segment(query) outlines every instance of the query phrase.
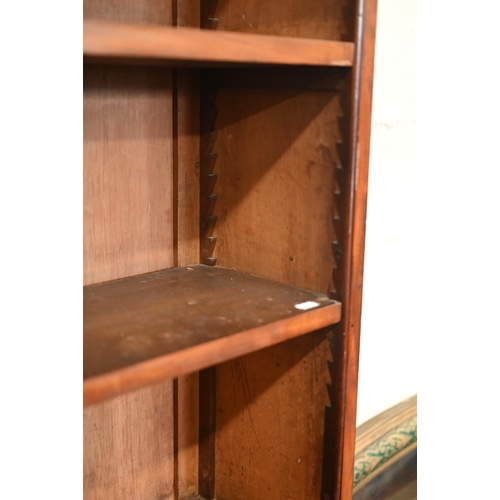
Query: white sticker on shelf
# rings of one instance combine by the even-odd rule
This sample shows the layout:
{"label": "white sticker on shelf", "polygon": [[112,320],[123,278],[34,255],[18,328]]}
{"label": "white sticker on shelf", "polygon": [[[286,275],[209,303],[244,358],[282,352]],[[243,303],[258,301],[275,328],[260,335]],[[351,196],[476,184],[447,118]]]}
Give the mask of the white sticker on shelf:
{"label": "white sticker on shelf", "polygon": [[300,303],[295,305],[294,307],[300,310],[308,310],[319,306],[320,305],[318,302],[310,301],[305,301],[307,302]]}

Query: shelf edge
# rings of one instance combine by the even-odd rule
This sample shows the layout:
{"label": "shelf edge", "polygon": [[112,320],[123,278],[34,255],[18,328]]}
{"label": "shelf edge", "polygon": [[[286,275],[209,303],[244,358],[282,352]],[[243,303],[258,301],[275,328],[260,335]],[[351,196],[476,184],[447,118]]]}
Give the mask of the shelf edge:
{"label": "shelf edge", "polygon": [[125,24],[94,20],[85,20],[83,26],[83,55],[86,60],[98,62],[102,60],[121,61],[125,63],[134,63],[142,60],[171,62],[249,65],[254,64],[303,65],[314,66],[352,66],[354,55],[354,43],[348,42],[275,36],[267,35],[194,29],[162,26]]}
{"label": "shelf edge", "polygon": [[341,303],[336,302],[316,310],[308,311],[296,316],[277,321],[212,341],[201,344],[170,354],[162,356],[118,370],[84,380],[83,387],[84,407],[92,405],[124,393],[194,372],[271,346],[279,343],[339,322],[341,317]]}

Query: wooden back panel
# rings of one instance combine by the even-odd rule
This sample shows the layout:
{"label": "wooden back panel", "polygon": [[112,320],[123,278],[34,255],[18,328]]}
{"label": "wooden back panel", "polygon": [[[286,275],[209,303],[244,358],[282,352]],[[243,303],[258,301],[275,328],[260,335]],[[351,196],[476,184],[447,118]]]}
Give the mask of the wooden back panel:
{"label": "wooden back panel", "polygon": [[172,241],[172,110],[171,70],[158,68],[86,66],[84,72],[84,285],[150,272],[173,266]]}
{"label": "wooden back panel", "polygon": [[249,2],[245,0],[205,0],[201,5],[205,4],[206,16],[218,20],[205,27],[216,27],[220,30],[277,35],[330,40],[347,40],[349,35],[347,27],[350,23],[349,1],[341,0],[284,0],[270,3],[260,0]]}
{"label": "wooden back panel", "polygon": [[213,213],[217,216],[214,234],[217,238],[214,254],[218,265],[231,267],[301,287],[327,293],[331,290],[334,261],[331,245],[334,235],[333,221],[334,213],[333,195],[335,184],[335,168],[338,163],[335,140],[338,136],[337,116],[340,111],[337,92],[311,92],[286,89],[221,89],[218,98],[217,140],[214,150],[218,155],[214,171],[218,176],[214,192],[218,196]]}
{"label": "wooden back panel", "polygon": [[172,3],[161,0],[142,0],[138,1],[128,0],[84,0],[83,5],[83,14],[84,18],[107,20],[111,21],[144,24],[172,25]]}
{"label": "wooden back panel", "polygon": [[[90,284],[171,267],[173,263],[172,151],[173,143],[172,118],[172,71],[166,68],[107,67],[91,65],[84,68],[84,284]],[[84,491],[86,500],[107,498],[119,500],[150,496],[152,491],[165,500],[173,498],[173,427],[165,426],[165,422],[173,422],[173,382],[141,390],[86,409],[84,413]]]}
{"label": "wooden back panel", "polygon": [[173,421],[172,382],[150,387],[103,402],[86,409],[84,415],[84,500],[136,500],[140,498],[152,498],[166,500],[174,500],[173,435],[173,427],[167,423]]}

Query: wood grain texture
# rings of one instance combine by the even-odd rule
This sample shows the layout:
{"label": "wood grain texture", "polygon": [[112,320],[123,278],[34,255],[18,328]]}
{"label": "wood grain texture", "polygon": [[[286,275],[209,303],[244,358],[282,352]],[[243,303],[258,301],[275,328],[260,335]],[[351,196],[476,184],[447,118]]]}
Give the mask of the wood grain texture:
{"label": "wood grain texture", "polygon": [[[176,69],[173,74],[176,81],[177,97],[177,178],[177,265],[182,266],[198,262],[199,250],[199,95],[199,70]],[[193,497],[198,492],[199,426],[199,373],[194,373],[177,378],[177,405],[176,468],[177,500],[186,500]],[[175,26],[199,28],[200,20],[200,5],[198,0],[177,0]]]}
{"label": "wood grain texture", "polygon": [[[217,217],[214,230],[217,240],[214,251],[218,264],[234,266],[291,284],[328,293],[332,285],[332,273],[335,263],[331,245],[335,236],[333,220],[335,209],[333,197],[336,183],[337,150],[336,142],[341,139],[338,127],[339,100],[334,84],[322,91],[303,91],[304,77],[300,84],[300,90],[287,88],[220,89],[218,97],[217,138],[214,149],[218,156],[214,169],[218,177],[214,190],[218,197],[213,210]],[[289,499],[318,498],[320,493],[324,410],[327,399],[326,383],[329,379],[327,364],[330,353],[327,332],[323,331],[288,342],[217,367],[216,496],[222,500],[276,498]]]}
{"label": "wood grain texture", "polygon": [[173,481],[173,427],[167,424],[172,420],[173,413],[172,398],[172,382],[171,381],[130,393],[84,410],[84,500],[134,500],[148,498],[167,500],[174,500]]}
{"label": "wood grain texture", "polygon": [[341,326],[345,343],[344,391],[345,397],[345,405],[342,412],[345,424],[341,430],[342,463],[340,500],[351,500],[354,468],[358,371],[364,260],[365,232],[371,123],[373,76],[376,20],[377,0],[359,0],[357,10],[356,39],[357,44],[356,59],[353,75],[352,94],[352,121],[350,155],[351,160],[350,171],[350,212],[348,216],[349,243],[346,255],[347,266],[345,280],[343,312],[345,316]]}
{"label": "wood grain texture", "polygon": [[172,4],[163,0],[143,0],[139,1],[133,0],[83,0],[83,15],[84,19],[97,19],[111,21],[144,24],[168,25],[172,24]]}
{"label": "wood grain texture", "polygon": [[[213,167],[217,157],[213,152],[213,146],[216,139],[216,133],[214,128],[217,111],[214,106],[217,92],[212,76],[213,71],[200,71],[200,205],[200,262],[207,265],[214,266],[217,262],[211,256],[216,239],[212,233],[215,220],[212,213],[214,200],[213,187],[216,182],[217,178],[213,173]],[[217,367],[211,367],[200,372],[199,376],[200,390],[199,405],[200,409],[199,430],[200,439],[198,472],[199,484],[198,492],[205,498],[215,499],[216,405],[216,377]],[[212,23],[205,10],[206,3],[201,2],[200,22],[203,27]]]}
{"label": "wood grain texture", "polygon": [[[89,404],[125,391],[198,370],[337,322],[340,318],[340,303],[328,299],[325,295],[293,287],[230,269],[195,265],[144,275],[84,288],[84,403]],[[301,311],[294,305],[313,300],[319,305],[307,311]]]}
{"label": "wood grain texture", "polygon": [[159,68],[134,68],[93,66],[84,68],[84,284],[90,284],[171,267],[173,263],[172,240],[172,118],[171,71]]}
{"label": "wood grain texture", "polygon": [[221,32],[174,27],[164,27],[137,25],[84,20],[83,41],[83,55],[91,61],[103,61],[109,60],[127,62],[145,59],[152,61],[164,61],[166,65],[178,62],[207,63],[214,64],[220,63],[245,65],[255,64],[311,65],[334,66],[351,66],[354,49],[353,44],[349,42],[331,41],[239,33]]}
{"label": "wood grain texture", "polygon": [[198,469],[199,435],[198,429],[199,417],[199,376],[197,372],[192,374],[182,376],[178,378],[177,403],[178,414],[177,415],[177,481],[178,489],[177,494],[178,500],[184,500],[188,499],[198,492]]}
{"label": "wood grain texture", "polygon": [[[167,267],[173,264],[172,239],[172,118],[171,71],[163,69],[135,68],[114,68],[95,66],[84,68],[84,284],[90,284]],[[173,499],[173,427],[164,424],[172,422],[173,412],[172,382],[167,382],[98,405],[85,411],[84,444],[85,472],[85,500],[108,498],[119,500],[151,497]]]}
{"label": "wood grain texture", "polygon": [[[195,70],[177,69],[175,74],[177,93],[177,122],[177,228],[176,243],[177,265],[181,266],[198,262],[199,258],[199,107],[199,72]],[[198,399],[199,377],[197,373],[179,377],[177,387],[177,481],[177,500],[186,500],[198,492]]]}
{"label": "wood grain texture", "polygon": [[177,233],[177,265],[182,266],[199,262],[200,244],[199,240],[200,224],[200,211],[199,207],[200,189],[200,162],[199,148],[200,134],[199,105],[200,101],[199,94],[199,74],[198,70],[176,69],[177,91],[177,170],[178,174],[177,211],[178,216]]}
{"label": "wood grain texture", "polygon": [[217,19],[217,29],[234,32],[242,32],[330,40],[341,40],[346,31],[343,7],[348,3],[341,0],[283,0],[270,4],[262,0],[254,0],[250,2],[243,0],[215,0],[212,16]]}
{"label": "wood grain texture", "polygon": [[213,234],[218,238],[213,252],[219,266],[230,266],[296,286],[328,293],[332,286],[332,272],[335,262],[331,247],[334,236],[334,209],[333,196],[337,163],[336,140],[340,139],[337,122],[339,105],[337,92],[302,92],[285,89],[221,89],[218,96],[217,140],[213,151],[218,155],[214,172],[218,175],[214,191],[217,197],[214,210],[217,220]]}
{"label": "wood grain texture", "polygon": [[199,28],[200,26],[200,0],[174,0],[176,3],[176,11],[177,17],[175,25],[180,27]]}
{"label": "wood grain texture", "polygon": [[327,398],[323,368],[330,350],[325,340],[326,332],[316,332],[311,334],[235,360],[217,367],[217,421],[216,474],[216,497],[221,500],[275,498],[291,500],[318,498],[321,477],[323,413]]}

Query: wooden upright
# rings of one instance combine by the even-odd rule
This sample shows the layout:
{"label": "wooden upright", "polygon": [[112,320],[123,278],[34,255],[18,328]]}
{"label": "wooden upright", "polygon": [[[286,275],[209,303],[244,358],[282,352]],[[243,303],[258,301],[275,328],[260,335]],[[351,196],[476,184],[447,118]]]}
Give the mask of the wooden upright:
{"label": "wooden upright", "polygon": [[358,363],[376,7],[376,0],[283,0],[269,3],[258,0],[84,0],[84,500],[350,500],[352,495]]}

